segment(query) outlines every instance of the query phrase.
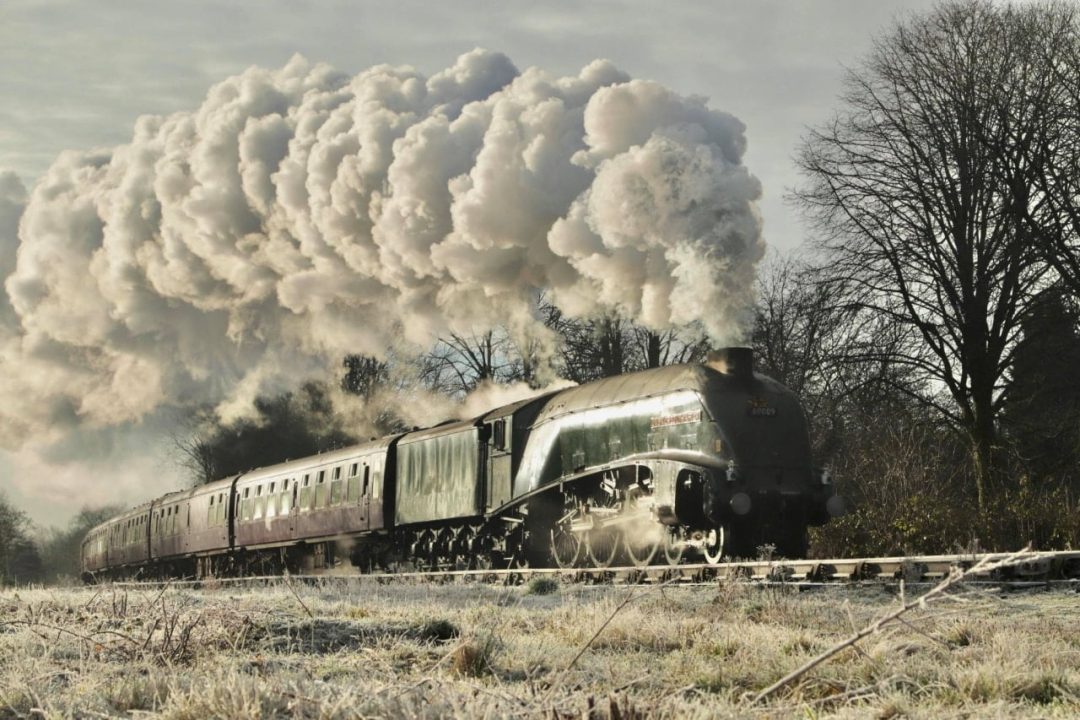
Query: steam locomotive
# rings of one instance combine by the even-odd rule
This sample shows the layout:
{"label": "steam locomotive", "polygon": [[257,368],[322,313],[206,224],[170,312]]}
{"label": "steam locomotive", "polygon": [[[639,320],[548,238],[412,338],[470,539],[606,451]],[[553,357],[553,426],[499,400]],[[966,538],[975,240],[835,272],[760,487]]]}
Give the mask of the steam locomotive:
{"label": "steam locomotive", "polygon": [[728,348],[713,354],[708,363],[671,366],[613,377],[510,404],[472,419],[434,426],[248,472],[152,500],[90,530],[81,547],[84,580],[324,572],[351,564],[363,571],[409,569],[677,564],[691,558],[717,563],[724,557],[754,557],[758,547],[770,543],[784,558],[806,557],[808,526],[824,524],[840,505],[827,474],[812,467],[805,415],[795,395],[774,380],[753,372],[753,356],[748,348]]}

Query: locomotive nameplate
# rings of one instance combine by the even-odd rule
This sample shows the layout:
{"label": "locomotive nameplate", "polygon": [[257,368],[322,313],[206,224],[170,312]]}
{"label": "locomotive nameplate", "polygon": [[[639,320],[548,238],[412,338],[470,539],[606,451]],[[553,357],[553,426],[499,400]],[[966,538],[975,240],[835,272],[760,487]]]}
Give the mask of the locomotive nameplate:
{"label": "locomotive nameplate", "polygon": [[674,415],[658,416],[652,417],[650,421],[650,429],[654,430],[667,427],[685,424],[689,424],[701,421],[702,415],[701,409]]}
{"label": "locomotive nameplate", "polygon": [[748,400],[747,409],[747,414],[752,417],[772,417],[776,415],[777,411],[775,407],[769,405],[767,400],[760,398],[752,398]]}

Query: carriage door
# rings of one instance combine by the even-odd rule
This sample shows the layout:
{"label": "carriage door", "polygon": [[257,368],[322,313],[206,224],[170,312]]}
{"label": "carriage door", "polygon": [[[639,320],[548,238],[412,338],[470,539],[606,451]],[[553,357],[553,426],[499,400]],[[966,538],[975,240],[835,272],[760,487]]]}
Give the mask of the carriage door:
{"label": "carriage door", "polygon": [[370,529],[371,525],[371,509],[373,490],[371,464],[375,461],[372,459],[363,461],[362,465],[359,502],[361,506],[362,525],[365,530]]}
{"label": "carriage door", "polygon": [[497,419],[490,424],[490,429],[488,433],[489,445],[487,456],[488,460],[488,494],[486,506],[490,509],[496,509],[511,499],[511,452],[510,429],[511,417]]}

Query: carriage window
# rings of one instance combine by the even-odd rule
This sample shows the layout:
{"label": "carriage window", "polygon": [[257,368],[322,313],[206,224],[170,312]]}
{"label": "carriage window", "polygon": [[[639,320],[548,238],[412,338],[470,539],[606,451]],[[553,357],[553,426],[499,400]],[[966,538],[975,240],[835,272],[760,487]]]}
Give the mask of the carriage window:
{"label": "carriage window", "polygon": [[303,487],[309,487],[310,477],[309,475],[304,475],[303,478]]}
{"label": "carriage window", "polygon": [[268,494],[273,494],[275,490],[275,482],[271,482],[269,486]]}
{"label": "carriage window", "polygon": [[501,450],[506,450],[506,422],[503,418],[494,422],[494,448]]}
{"label": "carriage window", "polygon": [[317,482],[320,484],[324,483],[325,479],[325,471],[320,471],[319,470],[317,478],[318,476]]}
{"label": "carriage window", "polygon": [[366,496],[369,495],[370,489],[370,469],[366,464],[364,468],[363,485],[363,489],[362,493]]}
{"label": "carriage window", "polygon": [[350,477],[355,476],[358,474],[358,468],[359,464],[357,463],[353,463],[350,468],[350,472],[349,473]]}

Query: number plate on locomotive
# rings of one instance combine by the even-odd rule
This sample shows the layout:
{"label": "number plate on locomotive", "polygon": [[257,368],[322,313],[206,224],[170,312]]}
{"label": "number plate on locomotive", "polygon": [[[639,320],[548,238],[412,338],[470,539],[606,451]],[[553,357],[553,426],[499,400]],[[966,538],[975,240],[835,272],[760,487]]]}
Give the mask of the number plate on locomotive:
{"label": "number plate on locomotive", "polygon": [[769,405],[767,400],[760,398],[752,398],[748,401],[747,410],[747,414],[752,417],[772,417],[776,415],[777,411],[775,407]]}

